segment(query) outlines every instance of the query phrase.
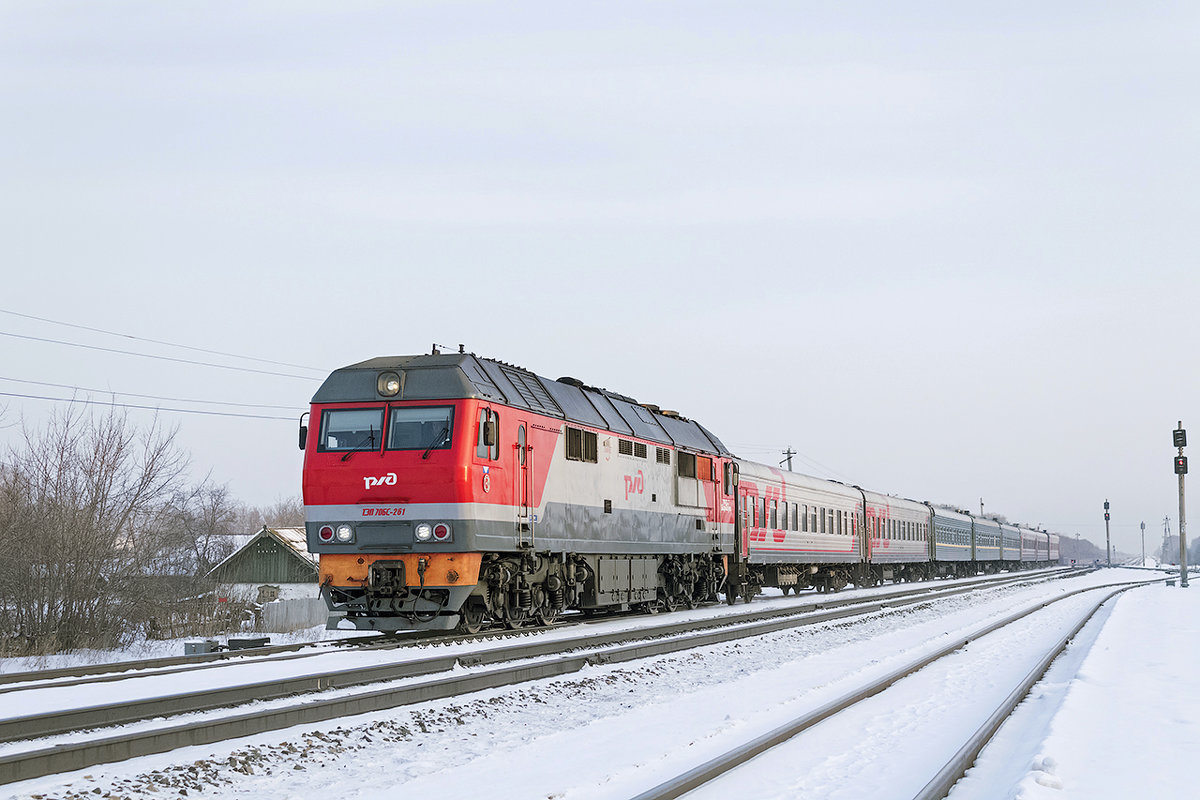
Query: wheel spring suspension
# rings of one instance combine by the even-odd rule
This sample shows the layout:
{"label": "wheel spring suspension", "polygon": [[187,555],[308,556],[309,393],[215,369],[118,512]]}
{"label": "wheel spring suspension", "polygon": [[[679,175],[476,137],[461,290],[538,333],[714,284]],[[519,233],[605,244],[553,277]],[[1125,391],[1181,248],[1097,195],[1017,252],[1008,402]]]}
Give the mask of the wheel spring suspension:
{"label": "wheel spring suspension", "polygon": [[558,575],[550,575],[546,581],[546,587],[550,604],[552,608],[561,609],[565,607],[565,586],[563,581]]}

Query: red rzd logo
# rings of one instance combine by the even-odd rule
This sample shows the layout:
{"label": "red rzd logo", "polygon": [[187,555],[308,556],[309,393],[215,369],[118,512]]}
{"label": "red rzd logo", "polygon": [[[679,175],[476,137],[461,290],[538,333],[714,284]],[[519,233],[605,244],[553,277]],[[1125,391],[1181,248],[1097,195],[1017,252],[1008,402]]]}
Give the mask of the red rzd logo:
{"label": "red rzd logo", "polygon": [[642,471],[638,469],[636,476],[628,475],[624,475],[625,487],[625,499],[628,500],[631,494],[644,494],[644,480]]}

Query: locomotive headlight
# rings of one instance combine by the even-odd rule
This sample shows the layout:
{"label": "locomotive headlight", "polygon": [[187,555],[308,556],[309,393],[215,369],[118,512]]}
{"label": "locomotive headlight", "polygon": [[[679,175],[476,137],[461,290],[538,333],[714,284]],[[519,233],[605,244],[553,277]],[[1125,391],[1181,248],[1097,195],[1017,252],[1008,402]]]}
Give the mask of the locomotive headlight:
{"label": "locomotive headlight", "polygon": [[433,530],[431,525],[427,523],[419,523],[415,529],[415,536],[417,540],[422,542],[429,541],[433,535]]}
{"label": "locomotive headlight", "polygon": [[347,524],[342,524],[337,527],[336,534],[338,541],[345,543],[353,540],[354,536],[353,528]]}
{"label": "locomotive headlight", "polygon": [[398,374],[394,372],[384,372],[379,374],[377,381],[377,392],[382,396],[389,397],[394,396],[400,391],[400,378]]}

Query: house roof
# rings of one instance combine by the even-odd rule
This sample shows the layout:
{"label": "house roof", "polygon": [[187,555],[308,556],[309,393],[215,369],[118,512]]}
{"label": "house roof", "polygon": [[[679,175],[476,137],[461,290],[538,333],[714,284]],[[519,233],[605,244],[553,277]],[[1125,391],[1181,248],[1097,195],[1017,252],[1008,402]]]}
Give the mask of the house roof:
{"label": "house roof", "polygon": [[208,572],[205,577],[214,575],[261,539],[268,538],[275,540],[315,569],[318,563],[318,556],[309,552],[307,548],[307,538],[305,529],[289,527],[269,528],[264,525],[262,529]]}
{"label": "house roof", "polygon": [[264,527],[263,531],[273,535],[315,566],[318,562],[318,556],[309,552],[307,548],[307,534],[305,528],[276,528],[272,529]]}

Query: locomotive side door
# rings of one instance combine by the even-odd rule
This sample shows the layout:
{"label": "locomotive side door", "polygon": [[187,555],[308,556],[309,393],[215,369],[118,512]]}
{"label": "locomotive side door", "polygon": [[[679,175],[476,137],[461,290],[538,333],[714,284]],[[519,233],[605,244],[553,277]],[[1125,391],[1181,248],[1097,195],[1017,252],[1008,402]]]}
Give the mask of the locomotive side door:
{"label": "locomotive side door", "polygon": [[739,523],[738,540],[741,556],[744,558],[749,556],[749,548],[748,533],[754,522],[750,516],[756,508],[753,498],[745,491],[738,491],[739,502],[737,519]]}
{"label": "locomotive side door", "polygon": [[518,422],[517,438],[514,448],[513,480],[514,494],[513,502],[516,512],[516,538],[518,547],[532,547],[534,539],[534,525],[536,521],[530,511],[532,489],[531,484],[533,449],[529,442],[527,421],[521,418]]}

